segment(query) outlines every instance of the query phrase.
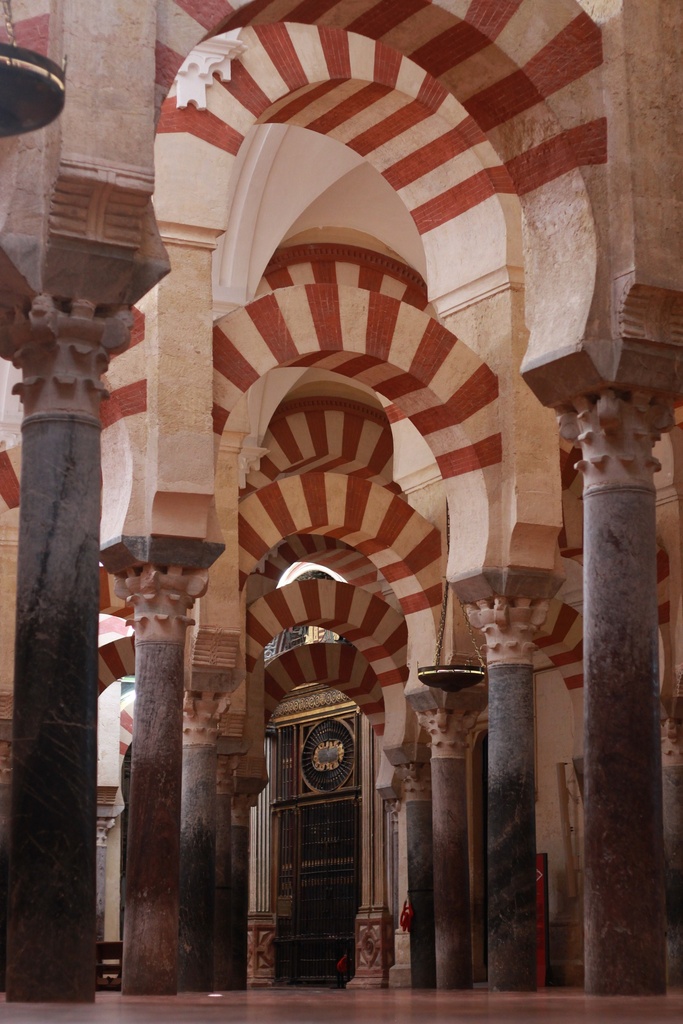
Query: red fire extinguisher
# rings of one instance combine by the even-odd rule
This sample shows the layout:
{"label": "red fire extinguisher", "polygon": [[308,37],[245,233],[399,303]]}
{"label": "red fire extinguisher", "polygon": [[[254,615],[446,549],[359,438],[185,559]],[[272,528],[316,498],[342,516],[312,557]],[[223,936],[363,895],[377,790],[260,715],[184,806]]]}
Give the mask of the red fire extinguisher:
{"label": "red fire extinguisher", "polygon": [[400,926],[404,932],[410,932],[414,915],[414,911],[409,899],[406,899],[400,916]]}

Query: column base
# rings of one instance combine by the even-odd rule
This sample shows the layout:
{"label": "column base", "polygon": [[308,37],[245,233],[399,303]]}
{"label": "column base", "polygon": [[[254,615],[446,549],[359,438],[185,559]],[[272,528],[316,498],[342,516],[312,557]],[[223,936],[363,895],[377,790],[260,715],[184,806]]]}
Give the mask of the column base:
{"label": "column base", "polygon": [[269,987],[274,984],[275,962],[275,951],[274,942],[276,930],[276,921],[274,913],[249,913],[248,924],[248,951],[247,984],[248,988],[258,988]]}
{"label": "column base", "polygon": [[410,960],[410,937],[408,932],[396,931],[394,935],[394,950],[395,962],[389,971],[389,988],[412,988],[412,976]]}
{"label": "column base", "polygon": [[389,970],[394,961],[393,948],[393,918],[385,907],[374,908],[361,908],[356,917],[355,924],[355,976],[349,984],[355,988],[387,988],[389,983]]}

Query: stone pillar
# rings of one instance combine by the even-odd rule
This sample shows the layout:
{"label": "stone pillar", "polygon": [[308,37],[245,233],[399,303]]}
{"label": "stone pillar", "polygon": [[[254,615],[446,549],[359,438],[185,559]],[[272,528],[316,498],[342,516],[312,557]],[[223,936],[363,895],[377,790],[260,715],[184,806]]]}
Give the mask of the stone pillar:
{"label": "stone pillar", "polygon": [[658,659],[658,617],[656,587],[655,492],[652,473],[660,466],[652,453],[654,441],[673,423],[671,405],[643,391],[616,390],[603,386],[559,409],[561,435],[581,445],[583,457],[578,466],[584,477],[584,648],[585,736],[584,761],[585,829],[585,983],[588,994],[657,994],[665,991],[665,918]]}
{"label": "stone pillar", "polygon": [[96,777],[97,646],[99,599],[100,435],[99,404],[105,390],[100,378],[113,352],[127,347],[130,313],[107,317],[96,316],[95,304],[84,300],[56,300],[41,294],[34,299],[27,318],[17,311],[13,323],[0,325],[0,353],[23,369],[23,382],[18,386],[23,404],[20,525],[17,582],[11,836],[7,980],[7,998],[11,1001],[92,1001],[94,996]]}
{"label": "stone pillar", "polygon": [[[486,701],[486,692],[476,693],[478,709],[456,709],[444,707],[418,712],[418,721],[431,737],[431,759],[436,969],[436,986],[440,989],[469,989],[473,985],[470,904],[468,825],[467,816],[467,766],[466,761],[467,737]],[[473,697],[466,692],[457,696],[462,701],[474,701]]]}
{"label": "stone pillar", "polygon": [[185,633],[192,621],[186,614],[206,589],[207,572],[178,567],[146,564],[128,570],[128,575],[117,577],[117,593],[134,604],[136,640],[136,696],[133,731],[126,880],[122,992],[129,995],[169,995],[177,992],[179,905],[179,866]]}
{"label": "stone pillar", "polygon": [[214,964],[214,986],[217,991],[230,990],[232,979],[232,803],[234,792],[234,773],[238,760],[238,756],[219,754],[217,760],[216,795],[216,850],[215,873]]}
{"label": "stone pillar", "polygon": [[106,863],[108,839],[108,835],[115,823],[115,817],[97,817],[96,850],[96,939],[100,941],[104,939],[106,893]]}
{"label": "stone pillar", "polygon": [[194,690],[186,691],[183,709],[183,741],[180,864],[179,991],[212,991],[214,982],[214,910],[215,894],[217,734],[218,718],[229,706],[229,698],[226,694]]}
{"label": "stone pillar", "polygon": [[230,989],[235,990],[245,990],[247,983],[248,947],[249,872],[250,811],[255,802],[254,795],[235,793],[232,802],[231,854],[231,942],[232,948]]}
{"label": "stone pillar", "polygon": [[532,637],[546,617],[547,600],[495,595],[467,607],[470,623],[485,633],[488,667],[489,705],[488,788],[488,978],[490,991],[534,991],[536,987],[536,873],[534,750],[533,651]]}
{"label": "stone pillar", "polygon": [[406,814],[408,875],[408,894],[414,913],[410,934],[411,988],[434,988],[436,984],[433,853],[430,763],[411,762],[400,767],[399,772],[403,782]]}
{"label": "stone pillar", "polygon": [[666,906],[667,978],[670,986],[683,987],[683,721],[667,717],[662,724],[663,812]]}
{"label": "stone pillar", "polygon": [[[8,865],[9,855],[9,834],[11,815],[11,742],[7,739],[0,739],[0,991],[5,991],[6,984],[7,928]],[[0,732],[0,736],[8,734],[11,729],[11,721],[5,720],[1,723],[4,728]]]}

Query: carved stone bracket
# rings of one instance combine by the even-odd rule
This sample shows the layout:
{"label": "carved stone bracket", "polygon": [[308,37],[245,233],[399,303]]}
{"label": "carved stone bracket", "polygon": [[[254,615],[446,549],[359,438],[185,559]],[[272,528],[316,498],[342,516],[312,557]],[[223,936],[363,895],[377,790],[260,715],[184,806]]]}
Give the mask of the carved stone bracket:
{"label": "carved stone bracket", "polygon": [[467,749],[468,734],[475,724],[479,713],[475,711],[457,711],[445,708],[435,708],[417,713],[419,724],[430,734],[432,758],[464,758]]}
{"label": "carved stone bracket", "polygon": [[431,770],[429,762],[409,762],[396,767],[396,771],[403,784],[405,801],[431,800]]}
{"label": "carved stone bracket", "polygon": [[235,672],[238,658],[241,632],[239,628],[200,625],[193,636],[191,657],[193,688],[206,691],[212,689],[225,691],[234,690],[241,680],[240,674]]}
{"label": "carved stone bracket", "polygon": [[251,471],[259,471],[261,458],[267,454],[270,449],[254,445],[243,444],[238,457],[238,471],[239,489],[242,490],[246,487],[247,477]]}
{"label": "carved stone bracket", "polygon": [[253,794],[242,793],[238,793],[233,796],[232,803],[232,823],[237,826],[247,827],[250,822],[250,812],[252,807],[256,806],[257,796]]}
{"label": "carved stone bracket", "polygon": [[682,719],[666,718],[662,722],[662,768],[666,769],[673,766],[683,765],[683,723]]}
{"label": "carved stone bracket", "polygon": [[113,828],[116,819],[113,817],[97,817],[97,824],[96,845],[99,847],[107,847],[108,833]]}
{"label": "carved stone bracket", "polygon": [[163,567],[147,564],[127,569],[126,574],[117,574],[115,587],[117,596],[123,598],[134,606],[135,614],[133,625],[136,635],[136,643],[163,643],[184,644],[186,628],[195,622],[186,614],[192,607],[196,598],[201,597],[206,591],[208,580],[208,570],[190,569],[178,566]]}
{"label": "carved stone bracket", "polygon": [[184,693],[183,714],[183,724],[184,744],[191,746],[204,746],[216,744],[219,717],[229,708],[230,698],[226,693],[217,692],[189,690]]}
{"label": "carved stone bracket", "polygon": [[239,761],[239,755],[227,755],[219,754],[217,760],[217,767],[216,790],[218,795],[227,795],[232,797],[234,795],[235,783],[234,775]]}
{"label": "carved stone bracket", "polygon": [[583,457],[576,465],[583,475],[585,491],[596,488],[632,486],[653,489],[653,473],[662,467],[652,453],[653,443],[674,426],[672,402],[645,391],[620,391],[610,388],[604,388],[596,393],[578,396],[571,404],[558,407],[557,412],[561,436],[581,445]]}
{"label": "carved stone bracket", "polygon": [[229,82],[231,78],[231,62],[245,52],[247,48],[246,44],[237,38],[241,29],[214,36],[198,44],[185,60],[179,69],[175,80],[176,88],[176,104],[179,109],[185,108],[191,104],[201,110],[206,109],[206,91],[213,83],[216,76],[223,82]]}
{"label": "carved stone bracket", "polygon": [[124,350],[129,343],[132,314],[127,307],[106,316],[97,315],[95,305],[85,299],[61,304],[48,295],[39,295],[34,299],[27,317],[18,309],[12,319],[0,324],[0,355],[10,360],[23,371],[23,381],[14,387],[13,393],[18,393],[24,408],[25,417],[41,413],[62,412],[91,417],[99,421],[100,400],[109,396],[100,378],[107,369],[111,355]]}
{"label": "carved stone bracket", "polygon": [[487,657],[488,668],[500,664],[531,664],[535,645],[532,638],[544,621],[547,613],[548,604],[547,600],[496,595],[492,598],[467,605],[466,610],[471,625],[484,633]]}
{"label": "carved stone bracket", "polygon": [[621,337],[653,341],[663,344],[669,343],[679,345],[683,344],[683,294],[679,292],[652,286],[632,283],[623,293],[618,313],[619,333]]}

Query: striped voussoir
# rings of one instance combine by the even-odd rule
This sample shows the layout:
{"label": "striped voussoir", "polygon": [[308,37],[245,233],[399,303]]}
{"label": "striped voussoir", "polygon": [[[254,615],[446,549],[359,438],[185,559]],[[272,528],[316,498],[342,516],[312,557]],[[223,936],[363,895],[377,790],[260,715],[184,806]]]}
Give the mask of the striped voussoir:
{"label": "striped voussoir", "polygon": [[98,648],[98,689],[100,693],[113,682],[125,676],[132,676],[135,672],[135,643],[131,625],[123,619],[113,616],[107,617],[101,616],[100,620]]}
{"label": "striped voussoir", "polygon": [[260,468],[248,474],[245,494],[268,484],[286,474],[316,471],[339,472],[360,477],[396,492],[400,489],[393,481],[393,441],[388,420],[381,410],[354,401],[326,396],[299,399],[283,403],[272,418],[262,443],[269,453],[260,459]]}
{"label": "striped voussoir", "polygon": [[547,667],[554,667],[560,671],[568,690],[583,687],[583,618],[574,608],[556,599],[549,601],[548,614],[535,643],[541,654],[537,663],[538,667],[545,661]]}
{"label": "striped voussoir", "polygon": [[[264,6],[256,0],[228,21],[232,27],[251,24],[240,32],[247,52],[233,64],[231,81],[207,93],[207,111],[177,110],[172,97],[163,106],[159,132],[189,132],[233,159],[253,123],[288,123],[329,135],[366,157],[401,195],[423,234],[497,196],[508,194],[525,195],[577,167],[606,162],[606,122],[599,104],[600,89],[581,89],[581,78],[598,74],[602,59],[601,31],[575,0],[556,0],[552,12],[538,0],[508,3],[497,0],[473,0],[461,19],[428,2],[416,12],[406,12],[405,3],[380,1],[359,15],[359,3],[309,4],[308,15],[302,13],[303,4],[278,0]],[[177,67],[194,43],[189,34],[177,53]],[[164,40],[166,62],[174,43]],[[574,92],[580,93],[581,103],[570,102]]]}
{"label": "striped voussoir", "polygon": [[309,682],[315,682],[322,686],[330,686],[340,690],[356,703],[369,720],[376,733],[383,734],[385,711],[382,692],[375,673],[365,657],[354,645],[327,642],[307,644],[286,651],[268,663],[264,675],[266,721],[280,702],[294,687]]}
{"label": "striped voussoir", "polygon": [[243,587],[254,568],[281,540],[295,534],[313,533],[337,537],[369,558],[391,586],[405,615],[435,609],[440,605],[442,589],[441,534],[402,499],[367,481],[340,474],[312,473],[285,478],[249,495],[241,504],[239,516],[240,586]]}
{"label": "striped voussoir", "polygon": [[361,289],[325,284],[280,289],[228,314],[214,327],[214,411],[223,409],[222,424],[241,395],[269,370],[281,365],[310,366],[331,370],[371,386],[402,410],[429,444],[444,478],[497,465],[502,461],[502,443],[497,411],[498,379],[488,366],[467,346],[433,318],[393,298]]}

